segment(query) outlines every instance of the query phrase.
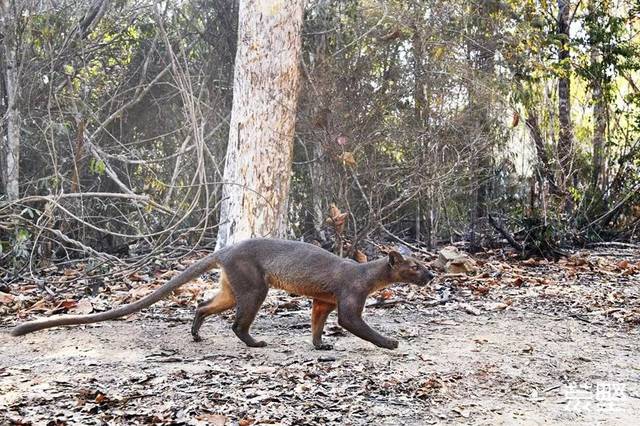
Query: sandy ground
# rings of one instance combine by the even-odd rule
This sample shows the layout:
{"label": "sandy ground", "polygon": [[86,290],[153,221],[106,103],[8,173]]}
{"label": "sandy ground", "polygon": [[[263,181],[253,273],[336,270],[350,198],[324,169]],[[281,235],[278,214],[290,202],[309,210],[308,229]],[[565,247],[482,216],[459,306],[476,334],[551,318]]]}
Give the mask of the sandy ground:
{"label": "sandy ground", "polygon": [[231,315],[209,319],[202,328],[203,343],[193,343],[189,334],[190,309],[178,308],[163,316],[156,307],[127,320],[82,327],[48,330],[19,338],[8,336],[8,328],[0,328],[0,424],[143,424],[147,423],[184,424],[460,424],[483,425],[536,424],[580,425],[584,424],[637,425],[640,414],[640,337],[637,326],[624,328],[606,323],[584,321],[562,314],[550,314],[547,309],[516,308],[472,315],[455,304],[427,308],[403,303],[391,307],[367,309],[369,324],[400,340],[398,351],[383,350],[338,329],[334,313],[325,328],[326,339],[336,345],[333,351],[314,351],[311,345],[307,301],[301,309],[273,314],[266,308],[256,320],[252,333],[270,343],[267,348],[249,349],[239,342],[230,330]]}

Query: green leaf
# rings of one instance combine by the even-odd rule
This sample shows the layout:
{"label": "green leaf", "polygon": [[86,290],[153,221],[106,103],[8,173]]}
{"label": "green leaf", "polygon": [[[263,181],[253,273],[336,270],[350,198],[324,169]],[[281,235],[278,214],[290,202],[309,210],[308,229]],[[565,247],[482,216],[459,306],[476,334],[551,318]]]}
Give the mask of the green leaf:
{"label": "green leaf", "polygon": [[19,242],[23,242],[29,240],[30,236],[30,233],[25,229],[21,228],[17,230],[16,235],[16,241]]}

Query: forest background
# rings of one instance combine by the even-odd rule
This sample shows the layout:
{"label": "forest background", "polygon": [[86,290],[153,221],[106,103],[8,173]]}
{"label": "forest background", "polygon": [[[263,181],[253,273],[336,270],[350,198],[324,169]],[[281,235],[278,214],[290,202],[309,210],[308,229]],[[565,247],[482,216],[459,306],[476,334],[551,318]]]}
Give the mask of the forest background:
{"label": "forest background", "polygon": [[[501,228],[527,248],[545,253],[564,245],[582,246],[603,241],[636,241],[640,231],[640,3],[631,0],[541,1],[356,1],[316,0],[305,6],[291,188],[288,198],[288,236],[326,244],[333,239],[332,204],[344,215],[349,255],[363,242],[377,236],[428,248],[451,241],[466,241],[472,250],[487,247],[503,236],[493,229]],[[217,234],[233,91],[234,60],[237,46],[238,2],[230,0],[189,0],[159,3],[145,0],[3,1],[0,22],[0,105],[1,127],[0,264],[6,277],[53,261],[89,256],[99,262],[115,263],[136,253],[177,254],[213,242]]]}

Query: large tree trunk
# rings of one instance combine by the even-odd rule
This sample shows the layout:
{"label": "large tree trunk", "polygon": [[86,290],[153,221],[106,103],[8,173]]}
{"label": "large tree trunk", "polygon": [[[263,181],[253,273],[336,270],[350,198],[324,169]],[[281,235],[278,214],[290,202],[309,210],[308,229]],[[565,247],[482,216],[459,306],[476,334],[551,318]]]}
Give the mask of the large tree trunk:
{"label": "large tree trunk", "polygon": [[560,37],[561,41],[561,46],[559,50],[559,61],[565,70],[558,81],[558,106],[559,128],[558,153],[558,161],[563,175],[561,180],[563,188],[570,184],[569,180],[572,173],[573,147],[573,133],[571,117],[571,94],[570,65],[567,63],[570,59],[569,45],[570,41],[570,0],[558,0],[558,28],[557,33]]}
{"label": "large tree trunk", "polygon": [[223,196],[217,244],[217,249],[247,238],[263,236],[276,237],[285,237],[287,221],[287,202],[289,189],[299,78],[299,58],[301,47],[301,31],[303,19],[303,0],[279,0],[267,1],[241,0],[239,8],[238,43],[235,65],[233,103],[224,175]]}
{"label": "large tree trunk", "polygon": [[17,99],[19,95],[18,76],[18,70],[16,56],[15,20],[11,19],[14,15],[9,0],[0,0],[0,32],[2,39],[0,43],[0,73],[2,80],[2,104],[6,119],[0,140],[1,144],[0,165],[2,172],[3,189],[9,201],[19,198],[19,162],[20,140],[20,115],[18,110]]}

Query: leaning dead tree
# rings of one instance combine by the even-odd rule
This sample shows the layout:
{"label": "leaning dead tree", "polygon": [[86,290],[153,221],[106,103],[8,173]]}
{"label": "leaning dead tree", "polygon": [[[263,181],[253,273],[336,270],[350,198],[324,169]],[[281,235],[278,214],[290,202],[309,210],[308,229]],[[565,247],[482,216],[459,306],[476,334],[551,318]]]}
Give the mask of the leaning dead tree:
{"label": "leaning dead tree", "polygon": [[223,197],[217,246],[221,247],[245,238],[260,236],[284,236],[286,229],[287,203],[291,171],[293,143],[299,80],[299,59],[301,48],[301,31],[303,19],[303,0],[263,2],[242,0],[239,7],[238,44],[235,64],[233,102],[224,175]]}

